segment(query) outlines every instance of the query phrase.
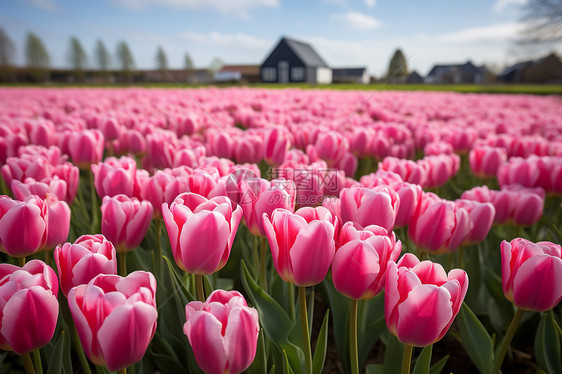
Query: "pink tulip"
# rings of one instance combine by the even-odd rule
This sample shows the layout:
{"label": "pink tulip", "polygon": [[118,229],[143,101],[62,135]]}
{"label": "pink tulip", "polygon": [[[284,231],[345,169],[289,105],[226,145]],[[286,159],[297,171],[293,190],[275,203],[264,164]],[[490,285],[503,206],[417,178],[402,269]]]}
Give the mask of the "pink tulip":
{"label": "pink tulip", "polygon": [[79,168],[75,166],[69,162],[65,162],[65,163],[57,165],[53,171],[53,178],[59,178],[65,181],[67,185],[66,195],[64,199],[68,204],[72,203],[76,195],[78,188],[80,174],[79,173]]}
{"label": "pink tulip", "polygon": [[162,210],[162,203],[172,203],[174,196],[171,201],[166,198],[166,188],[171,184],[174,179],[170,174],[161,170],[157,170],[154,175],[141,181],[140,182],[140,194],[143,200],[147,200],[152,204],[154,211],[154,218],[157,219],[161,218]]}
{"label": "pink tulip", "polygon": [[411,241],[422,250],[437,254],[451,252],[457,249],[472,230],[473,225],[467,210],[450,201],[444,200],[431,193],[426,193],[422,198],[417,212],[412,219],[408,228],[408,235]]}
{"label": "pink tulip", "polygon": [[284,209],[275,209],[271,215],[264,214],[263,219],[264,229],[269,242],[275,267],[281,278],[287,282],[296,284],[298,286],[310,286],[320,283],[325,277],[328,271],[335,252],[335,243],[334,238],[335,230],[333,224],[328,220],[314,220],[309,222],[303,217]]}
{"label": "pink tulip", "polygon": [[162,212],[170,240],[173,255],[179,267],[189,273],[198,275],[211,274],[221,269],[227,263],[238,226],[243,214],[240,207],[232,208],[232,202],[228,197],[222,196],[209,199],[195,193],[185,193],[178,196],[169,206],[166,202],[162,206]]}
{"label": "pink tulip", "polygon": [[427,177],[422,186],[426,188],[435,188],[443,186],[447,181],[457,173],[460,167],[460,157],[456,154],[439,154],[441,155],[426,156],[423,160],[418,160],[418,164],[426,165],[426,175]]}
{"label": "pink tulip", "polygon": [[485,146],[480,146],[472,149],[469,154],[469,159],[470,167],[474,175],[481,178],[490,178],[495,177],[500,166],[507,161],[507,153],[504,148],[500,148]]}
{"label": "pink tulip", "polygon": [[158,313],[156,309],[155,297],[156,291],[156,281],[152,273],[141,271],[135,271],[124,277],[102,274],[98,275],[87,284],[83,284],[71,289],[68,295],[68,304],[84,351],[88,357],[95,365],[105,366],[111,371],[117,371],[128,367],[141,360],[156,331]]}
{"label": "pink tulip", "polygon": [[40,260],[31,260],[21,268],[7,263],[0,264],[0,349],[11,350],[18,354],[28,353],[49,343],[53,336],[57,322],[59,310],[59,305],[57,300],[58,290],[58,284],[55,272]]}
{"label": "pink tulip", "polygon": [[57,195],[55,196],[60,200],[64,200],[67,195],[67,183],[63,180],[55,176],[52,178],[46,178],[42,181],[37,181],[32,178],[26,178],[23,182],[16,180],[12,180],[11,189],[16,199],[23,201],[28,195],[36,195],[45,200],[47,194]]}
{"label": "pink tulip", "polygon": [[7,196],[0,196],[0,251],[4,252],[13,257],[25,257],[34,253],[43,248],[46,242],[48,233],[48,211],[47,204],[40,198],[34,195],[30,195],[23,201],[13,200]]}
{"label": "pink tulip", "polygon": [[[337,250],[332,262],[332,276],[334,285],[339,292],[348,297],[355,300],[372,298],[384,288],[387,266],[390,261],[396,261],[401,251],[402,245],[400,241],[396,241],[395,234],[391,232],[389,236],[383,228],[376,226],[370,226],[364,230],[351,233],[355,228],[348,222],[349,229],[345,229],[346,236],[345,240],[340,239],[340,243],[346,241]],[[369,228],[375,228],[371,232]],[[355,239],[350,238],[356,235]]]}
{"label": "pink tulip", "polygon": [[44,201],[47,206],[47,212],[49,219],[46,242],[44,248],[47,250],[52,250],[58,245],[65,242],[68,238],[70,228],[71,216],[71,210],[67,203],[58,199],[55,195],[48,194]]}
{"label": "pink tulip", "polygon": [[326,161],[330,167],[342,158],[349,148],[349,144],[346,138],[342,134],[335,132],[329,131],[331,132],[323,132],[318,135],[315,145],[316,150],[318,153],[318,157]]}
{"label": "pink tulip", "polygon": [[207,374],[238,374],[247,369],[254,360],[259,332],[259,321],[256,309],[248,307],[244,298],[238,291],[230,291],[216,290],[209,296],[205,302],[195,301],[188,303],[185,308],[186,322],[183,329],[192,347],[197,362],[201,370]]}
{"label": "pink tulip", "polygon": [[426,168],[421,167],[421,165],[412,160],[408,160],[400,159],[393,157],[385,157],[382,162],[379,162],[378,167],[379,170],[391,171],[397,174],[405,181],[409,183],[416,184],[424,185],[426,181],[427,177],[427,173]]}
{"label": "pink tulip", "polygon": [[463,246],[467,246],[479,243],[486,238],[494,221],[495,215],[495,207],[490,203],[482,203],[469,200],[460,199],[455,201],[456,205],[464,209],[468,212],[470,221],[472,222],[472,228],[467,235],[461,244]]}
{"label": "pink tulip", "polygon": [[102,162],[91,166],[92,173],[94,174],[94,184],[99,197],[101,198],[107,196],[111,197],[119,194],[123,194],[127,196],[132,196],[135,182],[136,166],[135,160],[129,157],[124,156],[119,159],[112,157],[108,157]]}
{"label": "pink tulip", "polygon": [[61,246],[56,246],[54,255],[62,293],[67,296],[71,288],[88,282],[99,274],[117,274],[117,267],[116,252],[112,243],[107,240],[102,234],[95,235],[84,235],[80,237],[73,243],[68,242]]}
{"label": "pink tulip", "polygon": [[340,193],[341,207],[341,216],[343,222],[352,221],[359,229],[370,225],[377,225],[382,227],[386,230],[392,230],[395,223],[396,212],[399,210],[400,202],[398,195],[395,191],[387,187],[380,186],[370,189],[359,187],[344,188]]}
{"label": "pink tulip", "polygon": [[404,344],[415,346],[427,346],[440,340],[447,332],[460,309],[468,288],[468,277],[465,271],[458,269],[453,269],[447,275],[440,264],[429,261],[419,261],[414,254],[406,253],[397,264],[391,262],[388,267],[385,290],[385,318],[388,329]]}
{"label": "pink tulip", "polygon": [[54,166],[50,164],[49,160],[43,157],[32,158],[28,157],[24,158],[16,157],[10,157],[6,160],[6,164],[2,166],[1,171],[2,176],[7,186],[11,186],[13,180],[24,182],[26,178],[32,178],[36,180],[43,180],[51,177]]}
{"label": "pink tulip", "polygon": [[502,272],[502,284],[505,297],[512,302],[519,308],[526,310],[539,311],[544,311],[554,308],[562,299],[562,261],[561,246],[550,242],[543,242],[533,243],[523,238],[517,238],[509,242],[504,240],[501,244]]}
{"label": "pink tulip", "polygon": [[98,130],[83,130],[79,132],[74,132],[70,134],[68,140],[69,152],[73,162],[81,169],[88,169],[93,164],[101,161],[103,156],[104,146],[104,137],[102,132]]}
{"label": "pink tulip", "polygon": [[111,242],[116,246],[117,252],[125,252],[130,251],[139,246],[147,232],[152,218],[153,210],[151,203],[147,201],[143,201],[120,194],[113,197],[104,196],[101,207],[102,218],[101,225],[101,233]]}
{"label": "pink tulip", "polygon": [[285,156],[287,152],[290,147],[290,141],[283,128],[275,127],[269,131],[265,137],[264,142],[264,158],[268,164],[273,165],[280,165],[284,160]]}
{"label": "pink tulip", "polygon": [[421,186],[416,184],[411,184],[406,182],[402,182],[393,185],[392,187],[398,194],[400,203],[396,215],[395,228],[399,228],[404,227],[409,224],[417,209],[422,197],[423,191]]}

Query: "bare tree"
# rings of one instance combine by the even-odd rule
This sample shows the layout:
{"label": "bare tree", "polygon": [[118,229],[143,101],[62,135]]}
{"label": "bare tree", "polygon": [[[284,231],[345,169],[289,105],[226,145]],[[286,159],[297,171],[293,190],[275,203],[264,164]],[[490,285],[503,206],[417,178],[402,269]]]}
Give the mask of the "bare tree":
{"label": "bare tree", "polygon": [[101,39],[97,39],[96,45],[94,53],[95,59],[97,66],[101,71],[106,72],[109,68],[111,64],[111,58],[109,53],[105,45]]}
{"label": "bare tree", "polygon": [[30,32],[28,32],[26,40],[25,49],[26,63],[30,77],[36,81],[45,80],[48,76],[48,70],[50,63],[50,57],[42,41],[38,36]]}
{"label": "bare tree", "polygon": [[116,56],[121,70],[123,75],[123,76],[126,81],[130,81],[132,77],[132,71],[134,68],[134,60],[130,50],[126,42],[122,41],[118,44]]}
{"label": "bare tree", "polygon": [[516,45],[520,46],[529,54],[534,55],[554,49],[562,44],[562,0],[528,0],[523,7],[523,16],[521,20],[525,25],[521,32],[520,37],[516,42]]}
{"label": "bare tree", "polygon": [[1,27],[0,29],[0,80],[3,81],[13,80],[14,76],[13,71],[13,60],[15,53],[15,47],[13,42]]}
{"label": "bare tree", "polygon": [[67,56],[69,64],[72,68],[77,79],[81,81],[84,77],[84,70],[86,66],[87,62],[87,56],[85,51],[80,42],[77,38],[73,36],[69,42],[69,47]]}
{"label": "bare tree", "polygon": [[158,46],[156,57],[157,68],[162,71],[166,71],[168,68],[168,64],[167,57],[162,47]]}

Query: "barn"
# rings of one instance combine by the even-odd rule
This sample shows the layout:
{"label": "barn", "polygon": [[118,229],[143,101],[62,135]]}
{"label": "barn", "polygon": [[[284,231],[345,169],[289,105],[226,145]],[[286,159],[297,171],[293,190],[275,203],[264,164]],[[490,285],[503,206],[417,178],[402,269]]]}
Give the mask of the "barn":
{"label": "barn", "polygon": [[260,67],[261,81],[267,83],[298,83],[321,84],[328,84],[332,83],[332,71],[319,54],[314,50],[310,44],[283,36],[278,43],[268,55]]}

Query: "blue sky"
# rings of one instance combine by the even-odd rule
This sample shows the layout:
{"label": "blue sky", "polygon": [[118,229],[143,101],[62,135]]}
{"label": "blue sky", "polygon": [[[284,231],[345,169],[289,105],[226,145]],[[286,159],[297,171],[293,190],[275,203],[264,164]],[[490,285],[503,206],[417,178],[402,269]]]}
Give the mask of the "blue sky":
{"label": "blue sky", "polygon": [[53,66],[62,67],[67,66],[67,52],[70,36],[77,36],[89,55],[91,65],[95,41],[100,37],[113,54],[120,39],[126,41],[130,45],[137,68],[152,68],[156,65],[154,55],[158,45],[162,46],[167,54],[170,68],[182,68],[184,54],[189,53],[197,67],[207,67],[215,56],[227,63],[260,63],[283,34],[288,36],[310,42],[330,66],[367,66],[371,75],[379,76],[384,73],[394,50],[399,47],[404,51],[410,67],[425,75],[434,63],[464,62],[469,59],[478,64],[486,63],[501,67],[520,57],[511,42],[520,28],[521,5],[527,0],[483,0],[463,1],[441,0],[217,0],[102,0],[95,1],[77,0],[3,0],[0,4],[0,24],[16,44],[17,64],[24,64],[23,47],[27,31],[33,31],[42,38],[49,52]]}

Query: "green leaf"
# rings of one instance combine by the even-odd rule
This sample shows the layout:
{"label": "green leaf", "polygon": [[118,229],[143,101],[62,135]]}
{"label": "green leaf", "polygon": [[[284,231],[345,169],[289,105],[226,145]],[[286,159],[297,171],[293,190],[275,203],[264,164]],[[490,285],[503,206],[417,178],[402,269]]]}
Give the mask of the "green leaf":
{"label": "green leaf", "polygon": [[448,355],[447,355],[444,357],[432,366],[429,372],[431,374],[440,374],[444,368],[450,356]]}
{"label": "green leaf", "polygon": [[62,373],[63,368],[62,367],[64,350],[70,350],[70,346],[66,346],[65,331],[63,330],[60,335],[58,339],[54,350],[49,361],[47,374],[58,374]]}
{"label": "green leaf", "polygon": [[[350,306],[350,300],[338,292],[334,286],[331,277],[327,276],[322,283],[322,288],[324,299],[328,301],[329,306],[332,316],[333,331],[339,358],[343,368],[350,368],[349,355],[349,341],[348,337]],[[360,346],[358,350],[362,350]]]}
{"label": "green leaf", "polygon": [[539,324],[535,339],[535,353],[537,361],[540,367],[546,370],[550,373],[562,373],[561,353],[561,337],[559,333],[559,327],[554,319],[554,315],[552,309],[543,315]]}
{"label": "green leaf", "polygon": [[284,349],[283,352],[283,358],[284,356],[283,365],[283,373],[286,374],[293,374],[293,371],[289,363],[287,352]]}
{"label": "green leaf", "polygon": [[492,296],[492,301],[488,297],[487,309],[495,329],[499,332],[503,332],[504,327],[509,324],[514,315],[513,306],[504,296],[502,287],[501,278],[490,268],[486,267],[484,276],[486,288]]}
{"label": "green leaf", "polygon": [[384,359],[384,374],[393,374],[401,372],[403,352],[404,350],[404,345],[393,335],[389,332],[387,332],[387,336],[386,343]]}
{"label": "green leaf", "polygon": [[384,365],[382,364],[371,364],[366,366],[366,374],[384,374],[385,372]]}
{"label": "green leaf", "polygon": [[457,317],[457,320],[460,330],[461,339],[467,353],[480,372],[485,374],[491,371],[493,363],[493,344],[488,332],[476,316],[464,302]]}
{"label": "green leaf", "polygon": [[269,370],[269,374],[274,374],[276,373],[276,369],[275,365],[272,365],[271,369]]}
{"label": "green leaf", "polygon": [[248,374],[263,374],[267,373],[267,360],[265,348],[263,329],[260,329],[259,335],[258,337],[256,354],[253,362],[247,370]]}
{"label": "green leaf", "polygon": [[164,337],[157,333],[149,347],[150,352],[154,360],[156,367],[162,372],[186,372],[186,368],[183,367],[178,358],[176,354]]}
{"label": "green leaf", "polygon": [[321,374],[324,367],[325,360],[326,356],[327,346],[328,328],[329,314],[329,308],[325,314],[321,328],[319,332],[315,349],[313,356],[313,374]]}
{"label": "green leaf", "polygon": [[369,300],[363,301],[359,301],[358,330],[358,353],[359,367],[362,367],[366,361],[375,343],[385,331],[387,331],[384,315],[384,292],[381,292],[380,294]]}
{"label": "green leaf", "polygon": [[432,354],[432,350],[433,344],[428,346],[424,347],[421,353],[417,359],[413,370],[413,374],[429,374]]}

